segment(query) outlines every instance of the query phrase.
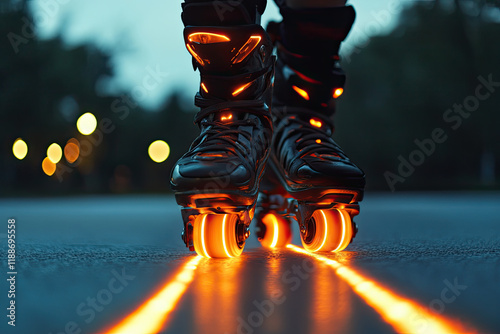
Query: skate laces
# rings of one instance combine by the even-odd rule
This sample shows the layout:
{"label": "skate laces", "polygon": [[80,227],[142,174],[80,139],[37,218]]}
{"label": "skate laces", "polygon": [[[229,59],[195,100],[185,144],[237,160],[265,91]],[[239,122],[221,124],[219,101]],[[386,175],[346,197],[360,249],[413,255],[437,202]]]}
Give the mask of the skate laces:
{"label": "skate laces", "polygon": [[[255,135],[255,130],[260,125],[264,130],[263,120],[257,116],[252,116],[252,114],[258,114],[257,110],[253,113],[248,109],[231,108],[233,109],[218,110],[217,112],[203,110],[195,117],[199,125],[202,129],[201,133],[194,141],[192,146],[191,155],[209,156],[216,157],[237,157],[239,162],[241,163],[251,172],[254,168],[254,159],[259,159],[267,149],[266,137],[265,133]],[[199,119],[204,114],[205,118]],[[252,154],[253,149],[257,154]]]}
{"label": "skate laces", "polygon": [[[201,108],[195,117],[195,123],[206,128],[194,142],[198,144],[203,144],[199,151],[207,152],[212,150],[223,151],[228,151],[220,143],[226,143],[235,149],[229,151],[238,155],[243,160],[248,161],[248,156],[252,148],[260,147],[261,151],[267,148],[266,140],[260,136],[253,138],[252,134],[254,129],[260,124],[264,123],[262,118],[271,116],[263,101],[259,100],[240,100],[230,101],[214,98],[207,99],[203,97],[198,93],[195,98],[195,104]],[[218,115],[222,115],[220,120],[215,119]],[[244,116],[250,114],[256,117]]]}
{"label": "skate laces", "polygon": [[321,115],[315,114],[312,118],[310,110],[293,109],[293,113],[284,111],[281,115],[281,121],[275,132],[282,133],[284,137],[281,142],[287,141],[288,139],[295,138],[296,147],[300,159],[306,156],[312,156],[320,158],[328,158],[332,160],[345,159],[344,155],[341,149],[331,137],[333,130],[333,125],[330,119]]}
{"label": "skate laces", "polygon": [[240,100],[230,101],[214,98],[210,98],[210,99],[202,97],[200,93],[197,93],[195,97],[195,105],[201,108],[195,117],[195,123],[199,123],[208,116],[213,113],[218,112],[224,110],[240,110],[249,113],[253,113],[258,115],[262,115],[265,105],[263,101],[259,100]]}
{"label": "skate laces", "polygon": [[242,126],[250,126],[255,127],[257,124],[256,120],[232,120],[226,124],[225,121],[211,120],[203,120],[202,125],[207,129],[201,133],[199,139],[199,144],[203,144],[197,149],[197,153],[220,151],[228,151],[242,157],[248,154],[248,148],[241,144],[241,135],[249,142],[251,142],[252,136],[249,132],[238,130]]}

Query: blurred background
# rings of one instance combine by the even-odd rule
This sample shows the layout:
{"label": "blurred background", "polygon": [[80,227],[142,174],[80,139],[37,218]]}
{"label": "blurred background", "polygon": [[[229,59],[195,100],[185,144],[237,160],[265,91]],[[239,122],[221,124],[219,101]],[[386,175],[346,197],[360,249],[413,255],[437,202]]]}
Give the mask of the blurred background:
{"label": "blurred background", "polygon": [[[125,2],[117,0],[40,0],[26,1],[0,0],[0,134],[2,138],[0,160],[0,196],[51,195],[110,193],[169,193],[168,181],[171,167],[187,149],[198,132],[193,120],[196,110],[193,105],[193,97],[198,87],[198,73],[192,72],[191,59],[183,45],[180,1],[150,0],[143,2]],[[349,1],[358,11],[357,21],[342,50],[342,64],[349,76],[345,93],[339,100],[334,137],[355,163],[366,171],[368,190],[487,190],[500,188],[500,0],[431,0],[427,1],[395,0],[373,0],[369,1]],[[279,19],[279,12],[271,0],[262,24]]]}

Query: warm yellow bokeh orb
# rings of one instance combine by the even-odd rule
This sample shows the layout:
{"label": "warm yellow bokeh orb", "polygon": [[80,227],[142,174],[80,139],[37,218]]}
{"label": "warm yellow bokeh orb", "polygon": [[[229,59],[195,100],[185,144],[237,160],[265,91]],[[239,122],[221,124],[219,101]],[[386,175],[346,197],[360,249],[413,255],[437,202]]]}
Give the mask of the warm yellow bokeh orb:
{"label": "warm yellow bokeh orb", "polygon": [[63,152],[62,153],[62,149],[58,144],[54,143],[52,144],[51,144],[47,150],[47,156],[50,161],[55,164],[56,164],[61,160]]}
{"label": "warm yellow bokeh orb", "polygon": [[84,135],[88,135],[92,134],[95,130],[97,126],[97,120],[95,116],[91,113],[90,112],[83,114],[77,121],[77,128],[80,133]]}
{"label": "warm yellow bokeh orb", "polygon": [[157,140],[150,145],[148,151],[150,157],[154,162],[161,163],[165,161],[168,157],[170,153],[170,148],[168,144],[164,141],[160,140]]}
{"label": "warm yellow bokeh orb", "polygon": [[45,174],[49,175],[47,176],[51,176],[55,173],[56,169],[56,164],[51,161],[47,156],[43,161],[42,164],[42,168]]}
{"label": "warm yellow bokeh orb", "polygon": [[14,143],[12,149],[14,155],[17,159],[22,160],[25,158],[28,152],[28,147],[26,143],[20,138],[18,138]]}
{"label": "warm yellow bokeh orb", "polygon": [[66,160],[70,163],[74,163],[78,158],[80,153],[79,146],[73,142],[68,141],[64,149],[64,153]]}

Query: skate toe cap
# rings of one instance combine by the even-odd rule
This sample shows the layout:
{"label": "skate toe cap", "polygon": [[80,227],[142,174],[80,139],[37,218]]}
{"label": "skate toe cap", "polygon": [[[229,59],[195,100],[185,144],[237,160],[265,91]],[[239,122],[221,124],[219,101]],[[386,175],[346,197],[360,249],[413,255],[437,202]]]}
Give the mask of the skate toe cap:
{"label": "skate toe cap", "polygon": [[331,161],[319,161],[314,163],[305,164],[298,168],[296,174],[300,180],[301,179],[312,185],[327,186],[336,186],[349,188],[352,187],[361,188],[365,186],[365,177],[364,172],[355,165],[351,163],[347,163],[340,161],[333,162]]}
{"label": "skate toe cap", "polygon": [[241,187],[249,183],[251,178],[251,174],[244,166],[225,161],[226,162],[208,163],[195,162],[195,163],[179,164],[172,170],[171,183],[173,190],[178,191],[191,191],[210,192],[218,190],[240,190]]}

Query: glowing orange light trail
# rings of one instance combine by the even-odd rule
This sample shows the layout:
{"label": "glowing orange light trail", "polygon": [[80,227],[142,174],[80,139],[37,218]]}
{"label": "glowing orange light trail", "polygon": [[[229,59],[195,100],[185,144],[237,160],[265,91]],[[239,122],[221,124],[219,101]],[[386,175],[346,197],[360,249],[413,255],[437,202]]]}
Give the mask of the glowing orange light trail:
{"label": "glowing orange light trail", "polygon": [[221,116],[221,121],[224,121],[231,120],[233,115],[231,114],[227,114],[229,115],[225,115]]}
{"label": "glowing orange light trail", "polygon": [[279,232],[279,227],[277,219],[273,214],[273,232],[274,230],[273,240],[270,246],[271,248],[275,248],[277,244],[278,240]]}
{"label": "glowing orange light trail", "polygon": [[269,226],[269,232],[272,232],[272,238],[267,238],[272,241],[271,242],[268,246],[270,248],[275,248],[277,244],[279,235],[279,226],[278,221],[275,215],[270,213],[265,216],[262,220],[265,224]]}
{"label": "glowing orange light trail", "polygon": [[232,60],[231,60],[233,64],[236,64],[242,62],[257,46],[260,42],[262,38],[261,36],[251,36],[247,41],[240,49],[236,55],[234,56]]}
{"label": "glowing orange light trail", "polygon": [[199,262],[203,257],[197,256],[186,262],[173,279],[169,281],[154,295],[144,303],[136,310],[112,328],[104,333],[109,334],[126,334],[149,333],[147,334],[157,333],[162,330],[169,314],[173,311],[194,277],[194,273],[197,267]]}
{"label": "glowing orange light trail", "polygon": [[292,87],[300,96],[306,100],[309,100],[310,98],[308,92],[296,86],[292,86]]}
{"label": "glowing orange light trail", "polygon": [[[345,215],[348,215],[345,211],[341,210],[339,210],[340,215],[342,222],[341,224],[342,228],[342,234],[341,241],[336,249],[335,249],[331,252],[335,252],[338,250],[343,246],[346,241],[345,239],[346,235],[346,222]],[[324,214],[322,210],[323,216]]]}
{"label": "glowing orange light trail", "polygon": [[203,253],[205,257],[210,258],[206,249],[205,240],[206,239],[205,234],[205,227],[207,215],[204,215],[203,218],[201,228],[201,232],[202,236],[201,237],[202,247]]}
{"label": "glowing orange light trail", "polygon": [[202,89],[207,93],[209,93],[209,92],[205,84],[202,82],[201,85]]}
{"label": "glowing orange light trail", "polygon": [[198,55],[190,44],[186,44],[186,46],[191,55],[196,59],[201,66],[204,66],[205,64],[205,63],[202,58]]}
{"label": "glowing orange light trail", "polygon": [[252,84],[253,80],[252,82],[250,82],[246,84],[241,86],[235,90],[232,94],[233,96],[237,96],[238,95]]}
{"label": "glowing orange light trail", "polygon": [[369,305],[377,311],[387,323],[394,327],[397,332],[410,333],[419,333],[423,332],[436,334],[461,333],[477,333],[477,331],[464,327],[460,322],[451,320],[431,312],[424,307],[413,301],[398,295],[352,269],[336,261],[320,255],[307,252],[307,251],[294,245],[290,244],[286,246],[293,251],[313,257],[331,267],[335,270],[336,274],[351,286],[356,293]]}
{"label": "glowing orange light trail", "polygon": [[226,240],[225,233],[226,229],[225,228],[226,222],[228,215],[224,215],[223,221],[222,234],[222,238],[224,251],[228,258],[232,257],[228,251],[226,244]]}
{"label": "glowing orange light trail", "polygon": [[328,233],[328,228],[327,219],[323,210],[319,210],[323,217],[324,226],[325,232],[324,231],[324,236],[323,240],[321,244],[314,252],[319,251],[324,245],[327,239]]}
{"label": "glowing orange light trail", "polygon": [[340,97],[343,93],[344,92],[343,88],[338,88],[336,89],[335,89],[333,93],[333,97],[336,98]]}
{"label": "glowing orange light trail", "polygon": [[214,33],[206,32],[196,32],[198,33],[193,33],[188,36],[188,41],[193,42],[201,44],[208,44],[225,42],[229,42],[230,38],[224,35]]}
{"label": "glowing orange light trail", "polygon": [[320,120],[313,118],[310,119],[310,124],[316,127],[321,128],[322,126],[322,122]]}

